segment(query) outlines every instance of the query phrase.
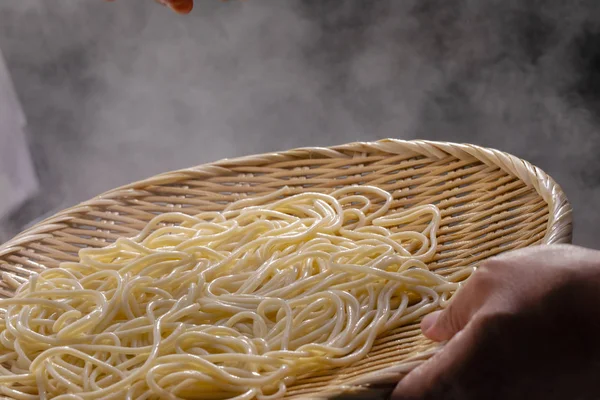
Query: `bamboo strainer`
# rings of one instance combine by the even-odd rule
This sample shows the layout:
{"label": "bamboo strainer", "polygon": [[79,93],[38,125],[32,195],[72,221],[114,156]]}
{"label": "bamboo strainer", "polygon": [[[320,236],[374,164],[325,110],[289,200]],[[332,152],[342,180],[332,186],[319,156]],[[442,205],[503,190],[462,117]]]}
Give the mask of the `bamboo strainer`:
{"label": "bamboo strainer", "polygon": [[[527,162],[504,152],[471,145],[423,141],[404,141],[388,139],[369,143],[358,142],[329,148],[306,148],[225,160],[188,169],[163,174],[115,189],[57,214],[28,229],[0,247],[0,271],[27,277],[31,272],[58,266],[61,261],[77,261],[77,251],[83,247],[102,247],[119,237],[136,235],[152,217],[163,212],[178,211],[189,214],[222,210],[228,203],[243,197],[264,194],[288,185],[292,194],[307,191],[327,192],[346,185],[373,185],[389,191],[394,197],[393,209],[432,203],[441,208],[442,220],[438,235],[439,248],[430,268],[442,274],[448,274],[502,252],[533,245],[570,242],[572,229],[571,208],[561,188],[543,171]],[[288,391],[288,398],[319,399],[351,394],[374,398],[382,394],[374,384],[396,381],[435,352],[439,347],[422,336],[419,326],[415,323],[392,331],[380,337],[367,358],[348,367],[301,379]],[[13,294],[6,284],[0,280],[0,296],[9,297]]]}

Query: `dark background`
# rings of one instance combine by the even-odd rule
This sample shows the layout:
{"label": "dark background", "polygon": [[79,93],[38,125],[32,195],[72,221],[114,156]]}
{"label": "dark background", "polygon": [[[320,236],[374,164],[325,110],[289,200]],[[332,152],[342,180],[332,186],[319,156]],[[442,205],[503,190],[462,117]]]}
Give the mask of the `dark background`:
{"label": "dark background", "polygon": [[116,186],[161,172],[225,158],[302,146],[318,146],[389,137],[467,142],[498,148],[524,158],[544,169],[562,185],[575,209],[575,243],[599,248],[600,152],[600,1],[450,0],[257,0],[235,1],[199,0],[193,14],[179,17],[149,0],[121,0],[111,4],[98,0],[21,0],[0,2],[0,45],[28,120],[28,134],[43,192],[0,226],[5,239],[44,214],[74,204]]}

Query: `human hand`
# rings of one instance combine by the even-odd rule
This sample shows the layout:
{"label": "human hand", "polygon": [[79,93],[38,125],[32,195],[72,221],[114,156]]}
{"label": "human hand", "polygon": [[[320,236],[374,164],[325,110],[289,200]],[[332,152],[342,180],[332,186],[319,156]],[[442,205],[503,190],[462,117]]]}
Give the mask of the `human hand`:
{"label": "human hand", "polygon": [[600,398],[600,252],[568,245],[534,247],[509,253],[484,262],[452,300],[447,309],[427,316],[422,322],[421,327],[425,335],[435,341],[449,341],[438,354],[405,377],[398,385],[392,396],[392,400],[440,399],[449,400],[501,399],[588,400]]}
{"label": "human hand", "polygon": [[[177,12],[183,14],[187,14],[191,12],[193,8],[193,0],[154,0],[158,3],[168,7]],[[111,2],[115,0],[105,0]]]}
{"label": "human hand", "polygon": [[187,14],[191,12],[193,8],[193,0],[155,0],[159,3],[170,8],[175,11],[182,14]]}

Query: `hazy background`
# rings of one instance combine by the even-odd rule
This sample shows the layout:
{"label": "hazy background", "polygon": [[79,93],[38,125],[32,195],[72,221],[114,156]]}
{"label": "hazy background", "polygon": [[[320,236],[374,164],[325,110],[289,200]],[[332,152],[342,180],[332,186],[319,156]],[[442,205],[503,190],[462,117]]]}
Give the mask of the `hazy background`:
{"label": "hazy background", "polygon": [[534,162],[554,177],[566,191],[575,209],[575,243],[598,248],[600,175],[600,5],[598,1],[449,0],[293,0],[199,1],[191,15],[178,16],[149,0],[121,0],[111,4],[96,0],[22,0],[0,2],[0,45],[28,121],[28,136],[42,192],[0,226],[5,239],[42,215],[76,203],[114,187],[167,170],[191,166],[223,158],[303,146],[333,145],[351,141],[395,137],[469,142],[504,150]]}

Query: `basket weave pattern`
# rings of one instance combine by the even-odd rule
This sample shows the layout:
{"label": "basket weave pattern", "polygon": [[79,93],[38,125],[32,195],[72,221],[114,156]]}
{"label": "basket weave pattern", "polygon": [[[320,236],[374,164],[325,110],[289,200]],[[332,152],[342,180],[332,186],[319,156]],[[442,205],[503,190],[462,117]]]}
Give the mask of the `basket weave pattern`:
{"label": "basket weave pattern", "polygon": [[[327,192],[347,185],[374,185],[390,192],[394,198],[393,208],[406,208],[421,204],[435,203],[442,212],[438,251],[429,268],[446,275],[505,251],[533,245],[570,242],[572,226],[570,206],[563,192],[549,176],[527,162],[503,152],[470,145],[422,141],[388,140],[368,143],[354,143],[328,148],[306,148],[221,161],[192,168],[163,174],[112,190],[53,216],[25,231],[0,247],[0,271],[24,277],[34,271],[56,267],[63,261],[75,261],[80,247],[103,247],[121,236],[134,236],[158,213],[177,211],[189,214],[221,210],[229,203],[244,197],[264,194],[288,185],[292,194],[308,191]],[[349,367],[302,379],[288,391],[289,398],[323,398],[351,390],[363,390],[362,384],[396,379],[427,358],[438,347],[422,336],[417,324],[411,324],[388,333],[379,339],[367,358]],[[9,297],[13,292],[0,280],[0,296]]]}

